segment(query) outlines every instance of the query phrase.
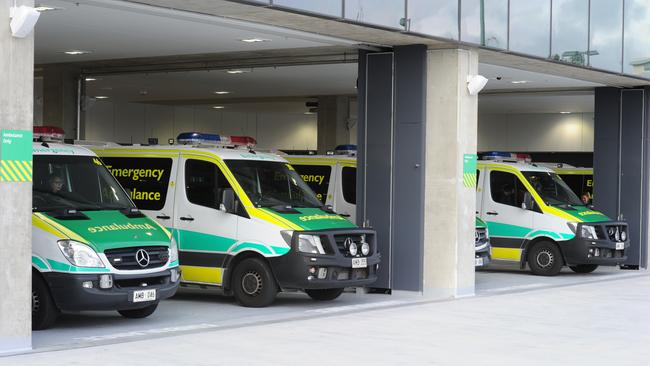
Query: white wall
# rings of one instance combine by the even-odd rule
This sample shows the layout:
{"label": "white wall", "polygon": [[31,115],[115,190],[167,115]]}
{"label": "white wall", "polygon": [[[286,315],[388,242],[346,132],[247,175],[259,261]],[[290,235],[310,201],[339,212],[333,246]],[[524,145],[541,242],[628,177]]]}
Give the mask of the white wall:
{"label": "white wall", "polygon": [[594,113],[574,113],[570,114],[540,113],[538,114],[480,114],[478,121],[478,151],[496,150],[526,152],[593,152],[594,124]]}
{"label": "white wall", "polygon": [[151,137],[159,138],[159,144],[166,144],[169,138],[176,138],[180,132],[195,131],[228,135],[244,135],[256,138],[259,149],[316,149],[317,124],[315,115],[306,115],[301,112],[286,112],[274,110],[269,111],[258,107],[243,111],[223,109],[219,110],[202,107],[183,107],[104,101],[95,101],[86,112],[86,140],[113,141],[123,143],[147,143],[147,139]]}

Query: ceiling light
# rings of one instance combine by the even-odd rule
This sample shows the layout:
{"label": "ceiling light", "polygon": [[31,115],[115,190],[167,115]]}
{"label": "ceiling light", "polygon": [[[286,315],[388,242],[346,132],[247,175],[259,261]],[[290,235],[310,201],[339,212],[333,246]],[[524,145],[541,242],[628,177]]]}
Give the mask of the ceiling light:
{"label": "ceiling light", "polygon": [[89,77],[85,78],[85,81],[96,81],[97,79],[92,77]]}
{"label": "ceiling light", "polygon": [[214,106],[211,108],[216,109],[223,109],[226,107],[222,106]]}
{"label": "ceiling light", "polygon": [[271,41],[270,39],[254,38],[251,38],[247,39],[242,39],[240,40],[241,42],[250,43],[266,42],[270,42]]}
{"label": "ceiling light", "polygon": [[529,82],[526,80],[514,80],[516,81],[511,81],[511,83],[516,84],[524,84]]}
{"label": "ceiling light", "polygon": [[225,71],[230,74],[240,74],[250,72],[250,70],[234,69],[229,70]]}
{"label": "ceiling light", "polygon": [[62,10],[64,9],[45,5],[44,5],[37,5],[34,9],[39,12],[53,11],[56,10]]}
{"label": "ceiling light", "polygon": [[110,97],[101,95],[100,96],[96,96],[93,98],[100,100],[107,99]]}
{"label": "ceiling light", "polygon": [[559,113],[564,114],[570,114],[573,112],[566,111],[562,111]]}
{"label": "ceiling light", "polygon": [[72,55],[81,55],[93,53],[91,51],[77,50],[71,50],[69,51],[64,51],[65,54]]}
{"label": "ceiling light", "polygon": [[306,115],[313,115],[317,113],[313,112],[308,111],[303,113]]}
{"label": "ceiling light", "polygon": [[219,95],[223,95],[228,94],[231,92],[227,91],[215,91],[212,93]]}

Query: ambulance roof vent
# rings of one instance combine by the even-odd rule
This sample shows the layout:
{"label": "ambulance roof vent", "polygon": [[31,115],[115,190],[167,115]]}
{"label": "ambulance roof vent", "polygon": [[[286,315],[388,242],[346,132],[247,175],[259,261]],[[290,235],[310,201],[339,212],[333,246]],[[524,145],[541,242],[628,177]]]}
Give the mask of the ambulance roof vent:
{"label": "ambulance roof vent", "polygon": [[33,141],[40,142],[52,142],[63,143],[64,141],[65,133],[63,129],[58,127],[50,126],[33,126]]}
{"label": "ambulance roof vent", "polygon": [[511,162],[517,162],[521,163],[522,162],[529,163],[533,160],[529,154],[514,153],[494,151],[486,152],[486,153],[482,154],[482,160],[498,161]]}
{"label": "ambulance roof vent", "polygon": [[214,134],[195,132],[186,132],[178,135],[177,140],[179,144],[187,144],[208,146],[231,147],[245,147],[251,150],[257,143],[253,137],[247,136],[227,136]]}

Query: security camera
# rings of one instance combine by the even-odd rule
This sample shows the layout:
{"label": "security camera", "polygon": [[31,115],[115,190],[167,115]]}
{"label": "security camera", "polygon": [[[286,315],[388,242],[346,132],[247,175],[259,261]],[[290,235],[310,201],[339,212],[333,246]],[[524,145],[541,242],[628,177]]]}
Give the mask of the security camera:
{"label": "security camera", "polygon": [[11,17],[10,26],[13,37],[20,38],[25,38],[32,32],[39,18],[40,14],[38,11],[31,7],[23,5],[19,7],[12,7],[10,10],[10,19]]}
{"label": "security camera", "polygon": [[488,81],[488,79],[481,75],[470,75],[467,79],[467,87],[469,94],[473,96],[476,95],[484,88]]}

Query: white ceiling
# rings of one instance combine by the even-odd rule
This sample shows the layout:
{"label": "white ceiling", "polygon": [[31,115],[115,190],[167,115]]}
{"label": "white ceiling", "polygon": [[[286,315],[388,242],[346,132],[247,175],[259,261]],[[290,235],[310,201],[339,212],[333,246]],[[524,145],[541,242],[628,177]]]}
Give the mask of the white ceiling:
{"label": "white ceiling", "polygon": [[[298,31],[223,18],[148,6],[129,2],[109,0],[43,0],[36,4],[56,7],[62,10],[43,12],[36,28],[35,62],[39,64],[131,58],[299,48],[337,46],[355,47],[355,42]],[[340,64],[251,68],[249,73],[233,75],[220,70],[99,76],[100,80],[87,83],[88,96],[104,95],[119,101],[168,103],[189,105],[230,103],[255,102],[255,98],[293,97],[302,98],[320,95],[356,95],[357,64],[352,63]],[[478,71],[490,79],[480,99],[481,112],[492,113],[502,111],[517,113],[528,111],[547,113],[562,111],[593,111],[593,95],[563,95],[559,96],[534,94],[518,95],[486,95],[492,92],[592,88],[601,84],[481,63]],[[89,55],[71,56],[62,52],[74,49],[92,51]],[[251,44],[239,41],[246,38],[264,38],[272,41]],[[218,90],[228,90],[231,94],[219,96],[211,93]],[[526,81],[516,85],[513,81]]]}
{"label": "white ceiling", "polygon": [[[281,28],[217,17],[146,6],[128,2],[108,0],[43,0],[36,3],[57,8],[61,10],[43,12],[36,26],[35,49],[35,64],[41,64],[143,57],[216,53],[341,45],[354,45],[351,41]],[[74,56],[63,54],[69,50],[92,51],[90,54]],[[267,39],[271,41],[256,43],[245,43],[240,40],[251,38]]]}

